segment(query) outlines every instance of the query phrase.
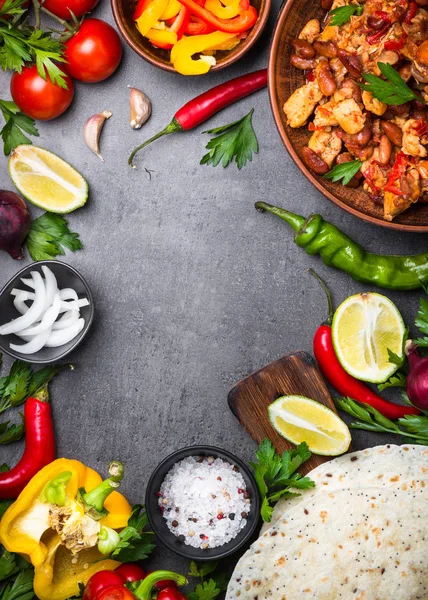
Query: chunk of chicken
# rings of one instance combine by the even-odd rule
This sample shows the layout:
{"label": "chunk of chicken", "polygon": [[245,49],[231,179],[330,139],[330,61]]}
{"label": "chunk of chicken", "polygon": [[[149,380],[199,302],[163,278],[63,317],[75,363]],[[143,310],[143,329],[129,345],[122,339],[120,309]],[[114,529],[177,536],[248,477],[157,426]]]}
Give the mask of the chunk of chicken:
{"label": "chunk of chicken", "polygon": [[363,129],[365,122],[365,118],[366,118],[358,104],[352,99],[347,99],[338,103],[336,107],[333,108],[333,113],[340,127],[347,133],[352,135],[359,132]]}
{"label": "chunk of chicken", "polygon": [[315,107],[322,97],[322,94],[316,82],[309,82],[305,85],[297,89],[284,104],[283,109],[287,117],[287,123],[293,128],[298,128],[305,124],[307,120],[313,112]]}
{"label": "chunk of chicken", "polygon": [[334,131],[330,133],[323,131],[315,131],[308,142],[308,147],[325,161],[328,165],[331,168],[334,161],[341,151],[342,147],[342,140],[336,135]]}
{"label": "chunk of chicken", "polygon": [[364,90],[362,93],[362,100],[367,111],[371,112],[377,116],[381,116],[385,113],[388,108],[386,104],[373,97],[372,93]]}
{"label": "chunk of chicken", "polygon": [[323,104],[317,106],[315,110],[315,115],[313,123],[316,128],[337,126],[338,124],[337,120],[333,113],[333,109],[336,105],[333,99]]}
{"label": "chunk of chicken", "polygon": [[418,121],[414,119],[408,119],[404,124],[402,128],[403,132],[403,140],[402,151],[406,154],[416,157],[422,157],[422,158],[427,156],[427,150],[425,146],[421,144],[421,139],[417,131]]}
{"label": "chunk of chicken", "polygon": [[318,19],[312,19],[305,24],[298,37],[301,39],[306,41],[312,44],[316,39],[320,33],[321,29],[320,23]]}

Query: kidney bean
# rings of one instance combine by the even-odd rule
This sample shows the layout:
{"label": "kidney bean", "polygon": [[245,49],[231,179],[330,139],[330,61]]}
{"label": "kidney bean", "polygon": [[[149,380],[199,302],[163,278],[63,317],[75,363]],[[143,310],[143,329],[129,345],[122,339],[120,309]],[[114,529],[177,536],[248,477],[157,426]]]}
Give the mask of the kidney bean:
{"label": "kidney bean", "polygon": [[313,45],[316,52],[320,55],[330,59],[337,57],[337,47],[335,43],[331,41],[316,41]]}
{"label": "kidney bean", "polygon": [[428,0],[415,0],[416,4],[418,4],[420,6],[424,6],[424,7],[428,6]]}
{"label": "kidney bean", "polygon": [[391,156],[392,150],[392,145],[387,135],[383,135],[380,140],[378,154],[378,159],[381,164],[385,165],[389,164]]}
{"label": "kidney bean", "polygon": [[372,15],[368,17],[367,21],[367,25],[369,29],[377,31],[382,29],[388,25],[389,24],[387,20],[383,18],[380,17],[376,17]]}
{"label": "kidney bean", "polygon": [[373,155],[374,151],[374,147],[369,145],[365,147],[357,149],[353,152],[356,158],[357,158],[363,162],[367,160]]}
{"label": "kidney bean", "polygon": [[324,175],[330,170],[329,167],[325,161],[313,151],[308,147],[304,147],[302,151],[302,157],[304,162],[309,169],[318,175]]}
{"label": "kidney bean", "polygon": [[333,0],[321,0],[321,5],[324,10],[330,10],[333,4]]}
{"label": "kidney bean", "polygon": [[360,185],[360,180],[355,176],[353,176],[350,181],[346,184],[346,187],[353,189],[358,188]]}
{"label": "kidney bean", "polygon": [[349,162],[353,161],[353,157],[351,153],[347,152],[342,152],[344,153],[339,154],[336,159],[336,164],[341,164],[345,162]]}
{"label": "kidney bean", "polygon": [[396,146],[401,147],[402,145],[402,139],[403,135],[400,127],[396,124],[389,121],[381,121],[381,127],[384,132],[390,141]]}
{"label": "kidney bean", "polygon": [[406,82],[410,79],[412,75],[411,72],[411,63],[405,63],[405,64],[401,66],[398,70],[398,72],[403,80]]}
{"label": "kidney bean", "polygon": [[428,40],[425,40],[419,47],[417,53],[416,58],[418,62],[424,64],[422,65],[428,66]]}
{"label": "kidney bean", "polygon": [[292,39],[291,44],[294,50],[296,55],[303,58],[310,59],[314,57],[316,53],[314,49],[310,43],[304,40],[300,39]]}
{"label": "kidney bean", "polygon": [[425,110],[413,110],[412,113],[412,118],[417,119],[415,120],[421,119],[424,121],[428,121],[428,112]]}
{"label": "kidney bean", "polygon": [[[348,97],[348,95],[358,103],[362,102],[361,90],[355,81],[348,77],[343,80],[341,91],[343,89]],[[349,93],[345,92],[349,89]]]}
{"label": "kidney bean", "polygon": [[315,68],[317,63],[314,59],[308,59],[301,57],[300,57],[295,54],[294,53],[291,57],[290,61],[291,65],[299,69],[304,70],[311,70]]}
{"label": "kidney bean", "polygon": [[354,150],[354,147],[361,148],[365,147],[370,141],[372,137],[372,123],[368,120],[367,120],[362,130],[355,134],[348,134],[342,130],[337,131],[337,135],[341,138],[347,147],[352,151]]}
{"label": "kidney bean", "polygon": [[363,70],[361,61],[360,57],[354,54],[350,53],[343,49],[338,48],[337,55],[339,59],[350,74],[352,76],[356,78],[360,78]]}
{"label": "kidney bean", "polygon": [[389,110],[394,114],[398,116],[404,116],[409,114],[411,106],[410,102],[409,102],[399,105],[391,105],[389,106]]}
{"label": "kidney bean", "polygon": [[317,65],[315,72],[319,88],[323,95],[328,96],[333,95],[337,88],[336,81],[332,73],[329,65],[328,60],[321,60]]}
{"label": "kidney bean", "polygon": [[384,202],[384,200],[383,196],[378,195],[374,194],[369,194],[370,199],[374,202],[374,204],[379,206],[383,206]]}

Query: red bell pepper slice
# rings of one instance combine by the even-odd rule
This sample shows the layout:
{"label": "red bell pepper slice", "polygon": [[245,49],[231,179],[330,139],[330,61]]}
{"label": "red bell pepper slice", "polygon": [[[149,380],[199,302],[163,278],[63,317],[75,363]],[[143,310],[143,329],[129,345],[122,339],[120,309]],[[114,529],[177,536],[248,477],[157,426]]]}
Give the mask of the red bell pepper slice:
{"label": "red bell pepper slice", "polygon": [[391,25],[389,24],[388,24],[380,30],[374,33],[369,34],[366,39],[367,39],[367,42],[371,45],[373,45],[377,43],[385,36],[389,29]]}
{"label": "red bell pepper slice", "polygon": [[211,33],[216,30],[210,25],[198,18],[193,15],[191,15],[189,20],[186,25],[185,29],[185,33],[189,35],[202,35]]}
{"label": "red bell pepper slice", "polygon": [[389,191],[393,193],[399,197],[403,191],[395,185],[395,182],[400,179],[403,174],[405,173],[408,160],[408,157],[401,150],[397,155],[393,166],[388,178],[387,184],[385,186],[385,191]]}
{"label": "red bell pepper slice", "polygon": [[142,15],[144,11],[147,7],[150,4],[151,0],[139,0],[135,11],[133,16],[133,20],[135,21]]}
{"label": "red bell pepper slice", "polygon": [[[189,12],[186,7],[182,6],[177,16],[172,20],[173,22],[169,30],[177,34],[177,40],[181,39],[185,32],[187,23],[189,18]],[[172,44],[162,43],[151,41],[152,45],[159,48],[169,50],[172,48]]]}
{"label": "red bell pepper slice", "polygon": [[407,33],[403,33],[400,38],[399,38],[395,40],[388,40],[384,45],[384,49],[394,51],[402,49],[405,43],[407,37]]}
{"label": "red bell pepper slice", "polygon": [[221,19],[217,17],[211,12],[204,7],[200,6],[195,0],[179,0],[181,4],[187,7],[191,13],[199,17],[201,20],[210,25],[216,30],[228,33],[240,33],[249,29],[254,25],[257,20],[258,16],[257,10],[251,5],[247,10],[242,11],[239,15],[231,19]]}

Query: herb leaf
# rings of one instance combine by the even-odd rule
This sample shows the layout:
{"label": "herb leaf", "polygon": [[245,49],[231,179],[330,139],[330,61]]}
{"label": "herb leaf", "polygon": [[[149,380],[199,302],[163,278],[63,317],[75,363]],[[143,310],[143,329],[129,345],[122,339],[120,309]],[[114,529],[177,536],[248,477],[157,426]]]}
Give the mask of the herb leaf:
{"label": "herb leaf", "polygon": [[66,219],[61,215],[50,213],[46,213],[32,221],[28,235],[25,241],[30,254],[34,261],[47,260],[56,258],[56,256],[65,254],[64,247],[72,251],[82,249],[83,245],[79,238],[78,234],[70,231]]}
{"label": "herb leaf", "polygon": [[273,505],[282,497],[291,497],[301,495],[289,490],[308,489],[314,487],[315,483],[309,477],[304,477],[296,471],[301,465],[311,457],[311,453],[306,443],[302,443],[295,449],[284,452],[281,457],[277,454],[273,445],[267,438],[260,445],[256,455],[258,461],[250,464],[253,469],[258,488],[262,498],[261,511],[262,519],[266,522],[270,522],[273,514]]}
{"label": "herb leaf", "polygon": [[350,20],[351,16],[356,15],[360,16],[363,12],[363,6],[350,4],[345,6],[335,8],[329,13],[332,18],[328,25],[331,26],[340,26]]}
{"label": "herb leaf", "polygon": [[406,388],[406,377],[404,373],[398,372],[393,375],[385,382],[377,386],[380,391],[390,388],[397,387]]}
{"label": "herb leaf", "polygon": [[206,164],[215,167],[221,162],[224,169],[235,159],[238,169],[241,169],[248,161],[252,161],[252,152],[258,153],[259,147],[257,139],[252,124],[252,117],[254,110],[253,108],[248,114],[241,119],[233,123],[203,132],[216,135],[211,139],[205,147],[210,151],[201,159],[200,164]]}
{"label": "herb leaf", "polygon": [[376,99],[386,104],[393,105],[400,105],[412,100],[424,100],[410,88],[401,77],[397,71],[388,63],[383,63],[379,62],[377,65],[387,81],[375,75],[368,73],[362,74],[367,84],[358,84],[362,89],[371,92]]}
{"label": "herb leaf", "polygon": [[415,324],[421,333],[425,334],[424,337],[419,338],[414,340],[414,344],[420,347],[428,347],[428,299],[425,298],[421,298],[418,312],[415,320]]}
{"label": "herb leaf", "polygon": [[27,568],[19,572],[16,578],[13,582],[8,582],[5,587],[1,591],[1,600],[33,600],[35,596],[34,595],[33,584],[34,572],[30,564]]}
{"label": "herb leaf", "polygon": [[153,532],[144,531],[148,524],[147,515],[142,504],[134,505],[128,522],[128,526],[119,533],[121,541],[111,555],[112,558],[121,562],[133,562],[146,559],[151,554],[155,547],[153,540]]}
{"label": "herb leaf", "polygon": [[31,140],[24,134],[24,132],[30,135],[38,136],[39,134],[33,119],[22,113],[14,102],[10,101],[0,100],[0,109],[5,120],[5,124],[1,130],[0,134],[3,140],[5,156],[9,155],[12,150],[21,144],[32,144]]}
{"label": "herb leaf", "polygon": [[218,597],[221,591],[217,586],[216,582],[212,579],[208,580],[209,581],[204,581],[196,586],[195,592],[191,592],[186,596],[191,600],[213,600]]}
{"label": "herb leaf", "polygon": [[18,441],[23,438],[24,433],[24,429],[23,416],[21,413],[22,423],[17,425],[8,421],[0,424],[0,444],[5,445],[13,442]]}
{"label": "herb leaf", "polygon": [[337,182],[341,180],[343,185],[347,185],[351,180],[355,174],[359,171],[363,163],[362,161],[358,160],[346,162],[337,165],[326,174],[324,176],[325,179],[329,179],[333,182]]}

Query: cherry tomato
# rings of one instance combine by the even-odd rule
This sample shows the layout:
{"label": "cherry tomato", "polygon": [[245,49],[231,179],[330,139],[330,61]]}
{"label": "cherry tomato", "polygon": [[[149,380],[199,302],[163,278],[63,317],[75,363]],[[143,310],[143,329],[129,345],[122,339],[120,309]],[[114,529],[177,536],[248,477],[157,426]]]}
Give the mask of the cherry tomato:
{"label": "cherry tomato", "polygon": [[177,587],[169,587],[161,590],[157,596],[157,600],[187,600],[186,596],[185,596],[179,591]]}
{"label": "cherry tomato", "polygon": [[[177,583],[175,581],[171,580],[163,580],[159,581],[154,584],[154,588],[158,590],[163,590],[161,589],[168,588],[177,587]],[[148,571],[146,575],[148,575],[154,571]]]}
{"label": "cherry tomato", "polygon": [[135,596],[124,586],[118,586],[114,586],[106,587],[97,594],[94,600],[135,600]]}
{"label": "cherry tomato", "polygon": [[70,75],[77,80],[90,83],[102,81],[107,78],[116,70],[120,63],[122,55],[122,47],[118,33],[107,23],[98,19],[89,18],[84,21],[75,35],[66,42],[65,56],[68,62],[67,69]]}
{"label": "cherry tomato", "polygon": [[92,575],[87,584],[84,591],[83,600],[94,600],[98,598],[98,594],[106,588],[115,587],[123,587],[125,582],[124,577],[115,571],[102,570]]}
{"label": "cherry tomato", "polygon": [[45,80],[38,74],[35,64],[30,66],[24,66],[21,73],[15,72],[11,79],[10,89],[13,100],[22,112],[35,119],[44,120],[54,119],[63,113],[70,105],[74,95],[74,86],[70,77],[65,74],[65,78],[68,88],[67,90],[62,88],[57,84],[53,84],[49,77]]}
{"label": "cherry tomato", "polygon": [[42,6],[57,16],[65,20],[71,20],[72,18],[70,11],[77,17],[81,17],[86,13],[91,11],[97,5],[99,0],[45,0]]}
{"label": "cherry tomato", "polygon": [[115,571],[115,572],[120,574],[126,582],[133,582],[142,580],[146,577],[146,573],[142,568],[137,565],[133,563],[127,563],[119,566]]}

